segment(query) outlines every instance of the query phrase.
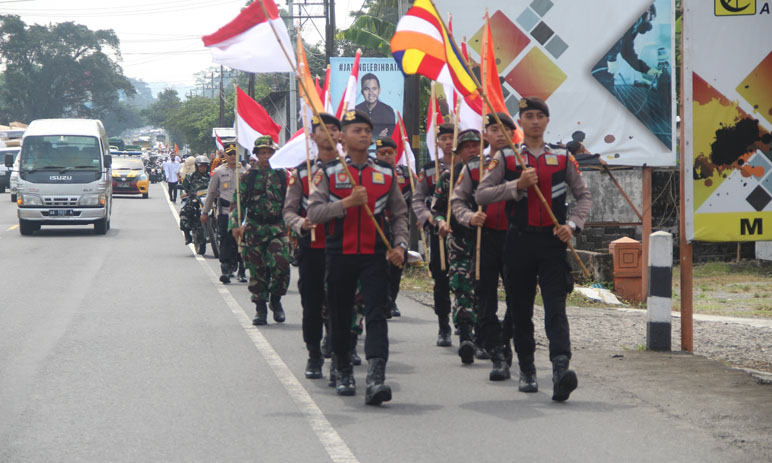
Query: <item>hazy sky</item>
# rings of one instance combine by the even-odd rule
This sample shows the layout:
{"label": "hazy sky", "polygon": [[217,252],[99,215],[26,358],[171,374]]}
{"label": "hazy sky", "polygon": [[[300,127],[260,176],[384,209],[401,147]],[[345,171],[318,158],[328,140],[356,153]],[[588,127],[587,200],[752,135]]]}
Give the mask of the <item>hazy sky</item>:
{"label": "hazy sky", "polygon": [[[17,14],[28,24],[44,24],[71,21],[85,25],[91,29],[113,29],[121,40],[122,66],[126,76],[144,80],[153,87],[154,93],[166,86],[182,89],[193,84],[194,74],[212,65],[210,54],[203,46],[201,36],[212,33],[235,17],[247,1],[242,0],[135,0],[0,0],[0,14]],[[336,20],[338,28],[346,28],[352,21],[348,14],[349,10],[361,8],[362,0],[336,0]],[[323,40],[318,31],[324,32],[324,20],[317,20],[313,23],[308,21],[302,28],[304,40],[308,43],[315,43]],[[310,15],[323,15],[323,6],[307,6]],[[287,0],[275,0],[278,6],[286,8]],[[322,3],[315,0],[309,3]]]}

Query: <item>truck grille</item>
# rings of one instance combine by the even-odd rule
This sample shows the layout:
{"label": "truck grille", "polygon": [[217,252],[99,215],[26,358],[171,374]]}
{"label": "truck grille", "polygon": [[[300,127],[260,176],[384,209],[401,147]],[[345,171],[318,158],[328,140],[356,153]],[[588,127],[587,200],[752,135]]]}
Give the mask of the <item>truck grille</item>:
{"label": "truck grille", "polygon": [[78,202],[78,196],[49,196],[43,198],[45,206],[50,207],[70,207],[77,206]]}

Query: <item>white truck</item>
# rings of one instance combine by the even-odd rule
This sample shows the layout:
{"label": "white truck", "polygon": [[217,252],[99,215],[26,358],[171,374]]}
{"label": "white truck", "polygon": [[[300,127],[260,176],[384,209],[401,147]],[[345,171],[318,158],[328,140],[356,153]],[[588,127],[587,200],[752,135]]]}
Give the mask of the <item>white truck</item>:
{"label": "white truck", "polygon": [[[107,135],[101,121],[84,119],[42,119],[33,121],[26,130],[19,155],[17,196],[19,227],[21,235],[31,235],[43,225],[76,225],[93,224],[95,234],[105,234],[109,228],[112,206],[112,196],[111,159]],[[12,156],[5,156],[4,163],[10,168],[14,161]]]}

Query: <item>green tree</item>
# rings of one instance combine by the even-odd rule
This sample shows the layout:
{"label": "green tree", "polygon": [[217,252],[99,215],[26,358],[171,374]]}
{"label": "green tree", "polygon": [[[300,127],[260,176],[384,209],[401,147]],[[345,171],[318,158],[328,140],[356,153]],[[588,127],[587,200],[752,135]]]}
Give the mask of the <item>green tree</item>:
{"label": "green tree", "polygon": [[36,25],[28,26],[16,15],[0,15],[0,55],[3,59],[4,70],[3,74],[4,84],[0,89],[0,119],[12,119],[26,121],[46,117],[87,117],[100,118],[118,104],[119,91],[130,97],[135,94],[135,90],[115,60],[120,58],[119,40],[112,30],[102,30],[92,31],[85,26],[69,22],[44,26]]}

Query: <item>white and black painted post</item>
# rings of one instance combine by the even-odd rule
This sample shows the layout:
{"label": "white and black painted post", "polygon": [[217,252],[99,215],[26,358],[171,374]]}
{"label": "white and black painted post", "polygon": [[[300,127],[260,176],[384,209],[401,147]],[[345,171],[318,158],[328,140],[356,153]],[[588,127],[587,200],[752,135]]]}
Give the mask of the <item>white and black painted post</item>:
{"label": "white and black painted post", "polygon": [[671,351],[672,273],[673,253],[672,244],[673,236],[669,233],[661,231],[650,235],[648,267],[649,276],[648,283],[647,314],[647,335],[646,346],[647,350],[664,351]]}

